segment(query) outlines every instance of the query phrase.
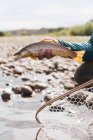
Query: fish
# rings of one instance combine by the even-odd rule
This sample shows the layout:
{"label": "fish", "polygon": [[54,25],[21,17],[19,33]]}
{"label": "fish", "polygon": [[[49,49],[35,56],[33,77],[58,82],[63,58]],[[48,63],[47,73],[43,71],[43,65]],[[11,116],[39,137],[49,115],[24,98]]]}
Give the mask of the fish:
{"label": "fish", "polygon": [[77,53],[69,49],[64,47],[59,43],[55,41],[51,41],[51,40],[46,39],[44,40],[40,40],[42,41],[35,42],[31,44],[26,46],[16,53],[14,54],[15,58],[16,59],[20,59],[30,57],[33,59],[34,59],[38,58],[38,54],[39,54],[41,50],[47,49],[51,49],[52,51],[53,56],[58,56],[66,58],[72,58],[72,59],[76,57],[77,54],[75,54]]}

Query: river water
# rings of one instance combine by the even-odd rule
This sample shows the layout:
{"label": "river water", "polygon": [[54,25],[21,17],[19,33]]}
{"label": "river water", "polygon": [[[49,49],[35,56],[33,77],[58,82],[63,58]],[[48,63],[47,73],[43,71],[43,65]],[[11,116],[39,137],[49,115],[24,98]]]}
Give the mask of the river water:
{"label": "river water", "polygon": [[[28,140],[35,140],[36,134],[39,128],[39,126],[35,119],[35,115],[36,111],[41,105],[40,99],[40,95],[34,96],[36,97],[28,98],[23,98],[19,96],[15,95],[11,93],[11,100],[8,102],[7,103],[2,101],[2,99],[0,99],[0,140],[6,140],[4,139],[11,140],[21,140],[19,139]],[[11,92],[11,87],[17,83],[18,84],[22,84],[22,81],[18,78],[9,77],[0,75],[0,91],[2,94],[2,90],[6,90],[10,92]],[[9,83],[10,86],[7,87],[6,84],[6,82]]]}

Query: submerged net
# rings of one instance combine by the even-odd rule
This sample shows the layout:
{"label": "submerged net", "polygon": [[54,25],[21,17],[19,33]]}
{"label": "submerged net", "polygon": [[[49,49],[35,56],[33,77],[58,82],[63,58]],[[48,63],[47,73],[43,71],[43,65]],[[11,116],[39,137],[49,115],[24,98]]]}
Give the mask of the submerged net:
{"label": "submerged net", "polygon": [[90,87],[81,89],[75,92],[74,92],[68,96],[67,96],[63,99],[60,98],[60,99],[54,102],[47,106],[40,112],[39,116],[41,124],[41,129],[38,135],[38,140],[93,140],[93,86]]}

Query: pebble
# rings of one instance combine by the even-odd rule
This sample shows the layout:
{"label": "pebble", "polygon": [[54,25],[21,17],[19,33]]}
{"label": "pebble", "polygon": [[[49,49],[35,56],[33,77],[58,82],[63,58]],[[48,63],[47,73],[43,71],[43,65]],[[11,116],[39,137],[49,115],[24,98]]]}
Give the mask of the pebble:
{"label": "pebble", "polygon": [[75,87],[75,84],[73,83],[70,82],[72,81],[66,81],[68,82],[64,82],[64,88],[69,89],[69,90]]}
{"label": "pebble", "polygon": [[18,87],[12,87],[12,91],[16,94],[21,94],[21,87],[17,86]]}
{"label": "pebble", "polygon": [[32,89],[28,86],[24,86],[22,87],[21,88],[21,96],[25,98],[27,97],[31,97],[32,95]]}
{"label": "pebble", "polygon": [[46,89],[48,86],[46,83],[37,81],[35,82],[29,82],[25,84],[29,86],[34,90],[38,89],[42,90]]}
{"label": "pebble", "polygon": [[1,97],[4,102],[8,102],[11,98],[10,99],[10,94],[5,92],[4,90],[3,93],[1,96]]}
{"label": "pebble", "polygon": [[3,58],[0,58],[0,64],[6,64],[7,63],[7,59]]}
{"label": "pebble", "polygon": [[46,95],[44,98],[45,103],[46,102],[54,98],[50,95]]}
{"label": "pebble", "polygon": [[12,90],[15,94],[19,94],[23,97],[31,97],[32,95],[32,91],[31,87],[27,86],[20,86],[22,87],[18,86],[17,87],[13,87]]}
{"label": "pebble", "polygon": [[14,70],[14,74],[18,74],[21,75],[24,71],[24,69],[23,68],[19,66],[15,66]]}
{"label": "pebble", "polygon": [[30,79],[26,77],[22,77],[22,79],[21,77],[22,81],[29,81]]}

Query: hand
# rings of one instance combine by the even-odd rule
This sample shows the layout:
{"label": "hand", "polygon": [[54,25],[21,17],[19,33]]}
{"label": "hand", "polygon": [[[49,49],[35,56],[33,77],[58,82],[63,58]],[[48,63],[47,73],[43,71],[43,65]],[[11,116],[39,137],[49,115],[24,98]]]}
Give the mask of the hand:
{"label": "hand", "polygon": [[53,54],[51,49],[43,49],[45,50],[41,50],[38,55],[38,59],[41,60],[44,58],[45,58],[49,59],[53,57]]}
{"label": "hand", "polygon": [[[45,58],[49,59],[53,57],[53,54],[51,49],[45,49],[43,50],[44,49],[40,50],[39,54],[38,55],[38,59],[41,60],[44,58]],[[58,40],[57,40],[53,38],[48,38],[50,37],[46,38],[40,41],[53,43],[58,43]]]}

